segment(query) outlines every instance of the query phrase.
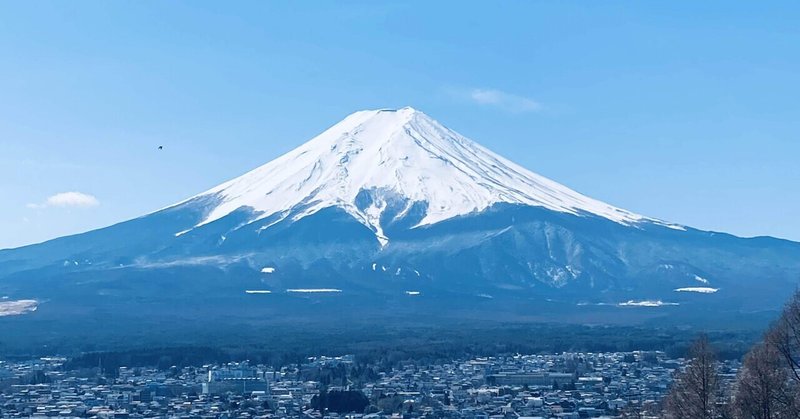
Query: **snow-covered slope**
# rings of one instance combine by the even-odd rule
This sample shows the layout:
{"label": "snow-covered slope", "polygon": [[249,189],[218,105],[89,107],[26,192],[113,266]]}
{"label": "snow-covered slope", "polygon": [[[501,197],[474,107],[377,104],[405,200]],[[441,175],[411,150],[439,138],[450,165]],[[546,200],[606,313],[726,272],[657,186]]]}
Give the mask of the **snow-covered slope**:
{"label": "snow-covered slope", "polygon": [[[426,203],[426,211],[417,225],[429,225],[457,216],[480,211],[496,203],[525,204],[578,215],[593,214],[628,226],[645,220],[662,223],[590,198],[528,170],[500,156],[447,128],[420,111],[407,107],[396,110],[369,110],[354,113],[313,139],[284,155],[242,176],[222,184],[192,198],[216,196],[218,204],[198,226],[217,220],[242,207],[250,207],[259,214],[253,221],[274,215],[278,221],[286,217],[299,219],[328,207],[339,207],[373,230],[383,245],[388,241],[381,221],[390,201],[395,204],[400,200],[402,208],[392,214],[394,218],[403,217],[415,203]],[[357,205],[357,197],[363,191],[370,191],[369,205]]]}

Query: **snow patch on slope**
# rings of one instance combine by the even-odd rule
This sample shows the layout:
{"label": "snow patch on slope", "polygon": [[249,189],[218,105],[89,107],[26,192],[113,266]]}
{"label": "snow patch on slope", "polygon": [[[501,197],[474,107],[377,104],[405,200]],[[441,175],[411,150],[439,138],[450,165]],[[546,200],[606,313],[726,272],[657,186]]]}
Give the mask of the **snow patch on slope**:
{"label": "snow patch on slope", "polygon": [[706,287],[685,287],[681,288],[678,288],[673,291],[678,292],[685,292],[704,293],[706,294],[715,293],[719,291],[720,290],[716,288]]}
{"label": "snow patch on slope", "polygon": [[38,300],[11,300],[3,299],[0,303],[0,317],[28,314],[37,310],[38,306]]}
{"label": "snow patch on slope", "polygon": [[643,300],[639,301],[633,300],[629,300],[618,304],[618,306],[623,307],[654,307],[671,306],[675,306],[679,305],[678,303],[666,302],[659,300]]}
{"label": "snow patch on slope", "polygon": [[340,293],[343,291],[339,289],[329,288],[321,288],[319,289],[287,289],[286,292],[291,293]]}

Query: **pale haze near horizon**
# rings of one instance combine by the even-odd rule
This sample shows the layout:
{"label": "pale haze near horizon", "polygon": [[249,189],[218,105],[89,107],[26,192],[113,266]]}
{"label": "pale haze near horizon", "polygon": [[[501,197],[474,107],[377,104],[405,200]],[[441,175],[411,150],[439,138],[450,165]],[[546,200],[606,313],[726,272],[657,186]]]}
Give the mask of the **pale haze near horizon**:
{"label": "pale haze near horizon", "polygon": [[771,235],[800,241],[800,141],[800,108],[796,99],[800,92],[799,7],[793,3],[741,4],[706,2],[699,4],[550,4],[515,2],[467,7],[456,4],[341,2],[302,7],[292,2],[192,3],[3,2],[0,11],[6,18],[0,27],[0,183],[4,199],[0,211],[0,248],[19,246],[100,227],[148,213],[224,182],[287,152],[358,109],[411,106],[515,162],[589,196],[638,213],[694,227],[746,236]]}

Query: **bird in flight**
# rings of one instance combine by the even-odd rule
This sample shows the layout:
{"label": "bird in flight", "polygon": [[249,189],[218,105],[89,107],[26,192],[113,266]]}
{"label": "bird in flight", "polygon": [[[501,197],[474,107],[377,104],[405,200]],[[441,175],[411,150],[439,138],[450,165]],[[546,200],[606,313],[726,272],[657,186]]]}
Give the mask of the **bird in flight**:
{"label": "bird in flight", "polygon": [[163,146],[159,145],[158,148],[158,150],[163,150]]}

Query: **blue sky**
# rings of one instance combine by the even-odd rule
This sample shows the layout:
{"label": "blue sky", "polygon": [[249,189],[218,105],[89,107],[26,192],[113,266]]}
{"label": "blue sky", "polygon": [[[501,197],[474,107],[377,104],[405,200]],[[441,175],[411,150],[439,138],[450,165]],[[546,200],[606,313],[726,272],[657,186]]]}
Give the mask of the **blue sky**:
{"label": "blue sky", "polygon": [[356,110],[410,105],[422,110],[444,124],[531,169],[593,197],[636,212],[696,227],[748,236],[771,235],[800,241],[800,6],[795,2],[342,2],[17,2],[0,2],[0,204],[0,248],[16,246],[99,227],[147,213],[204,190],[279,156]]}

